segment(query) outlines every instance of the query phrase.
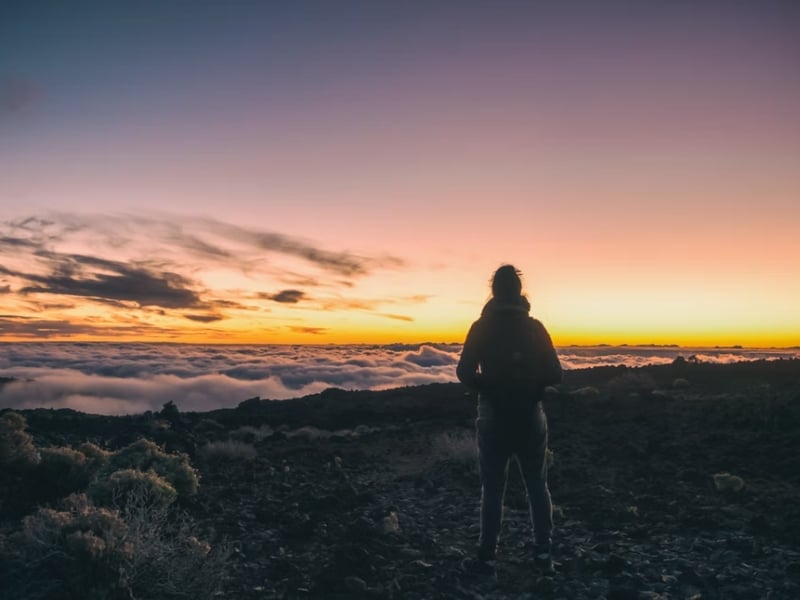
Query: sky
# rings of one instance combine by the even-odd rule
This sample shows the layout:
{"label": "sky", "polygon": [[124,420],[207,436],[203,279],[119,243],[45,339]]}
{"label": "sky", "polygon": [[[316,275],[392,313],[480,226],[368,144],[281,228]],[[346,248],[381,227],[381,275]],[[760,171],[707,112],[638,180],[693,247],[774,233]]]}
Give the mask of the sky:
{"label": "sky", "polygon": [[534,316],[542,320],[556,344],[800,345],[800,39],[800,5],[789,1],[717,2],[505,2],[244,2],[240,1],[20,2],[0,2],[0,341],[80,340],[322,344],[461,341],[489,295],[489,280],[496,267],[509,262],[521,269]]}

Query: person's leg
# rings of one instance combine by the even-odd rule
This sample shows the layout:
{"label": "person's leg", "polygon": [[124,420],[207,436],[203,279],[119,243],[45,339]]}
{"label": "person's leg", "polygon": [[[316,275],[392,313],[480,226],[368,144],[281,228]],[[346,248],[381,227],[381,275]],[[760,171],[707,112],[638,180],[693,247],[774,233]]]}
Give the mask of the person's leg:
{"label": "person's leg", "polygon": [[549,553],[553,528],[552,503],[547,481],[547,467],[546,454],[548,441],[546,416],[539,405],[533,414],[532,430],[530,435],[525,436],[525,440],[517,450],[517,455],[520,471],[527,490],[531,520],[537,553],[545,552]]}
{"label": "person's leg", "polygon": [[477,424],[479,464],[481,483],[481,515],[479,549],[479,559],[484,560],[490,560],[494,559],[501,528],[503,509],[503,501],[507,478],[507,471],[510,454],[496,432],[496,423],[488,419],[478,419]]}

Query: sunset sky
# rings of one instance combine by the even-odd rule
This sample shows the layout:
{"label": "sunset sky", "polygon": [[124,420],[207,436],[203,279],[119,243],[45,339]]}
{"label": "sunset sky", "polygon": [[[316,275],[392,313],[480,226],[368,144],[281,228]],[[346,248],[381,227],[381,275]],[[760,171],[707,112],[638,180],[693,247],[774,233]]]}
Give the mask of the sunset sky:
{"label": "sunset sky", "polygon": [[557,345],[604,343],[775,346],[800,344],[800,2],[766,0],[749,2],[576,2],[191,1],[83,2],[0,2],[0,340],[152,340],[223,343],[459,342],[488,296],[493,269],[508,261],[522,270],[533,313],[545,323]]}

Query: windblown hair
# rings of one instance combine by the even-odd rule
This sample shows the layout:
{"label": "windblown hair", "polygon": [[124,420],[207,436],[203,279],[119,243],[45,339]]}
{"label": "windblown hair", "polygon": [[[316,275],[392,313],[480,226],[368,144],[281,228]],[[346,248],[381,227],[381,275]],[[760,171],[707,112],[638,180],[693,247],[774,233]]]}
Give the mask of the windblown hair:
{"label": "windblown hair", "polygon": [[520,276],[522,274],[512,265],[508,264],[504,264],[496,270],[493,276],[491,286],[493,297],[498,300],[503,301],[513,301],[518,299],[522,293],[522,284]]}

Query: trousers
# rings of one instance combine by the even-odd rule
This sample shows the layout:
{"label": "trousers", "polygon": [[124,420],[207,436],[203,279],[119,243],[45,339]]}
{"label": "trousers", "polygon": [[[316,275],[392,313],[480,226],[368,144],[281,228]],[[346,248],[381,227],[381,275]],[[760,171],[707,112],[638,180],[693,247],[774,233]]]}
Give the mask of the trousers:
{"label": "trousers", "polygon": [[540,402],[536,402],[522,417],[497,414],[489,402],[481,402],[476,425],[481,486],[480,529],[479,552],[484,558],[493,558],[499,539],[503,515],[503,507],[509,464],[515,458],[526,489],[534,541],[537,548],[549,550],[553,531],[552,503],[547,480],[547,463],[548,429],[546,416]]}

